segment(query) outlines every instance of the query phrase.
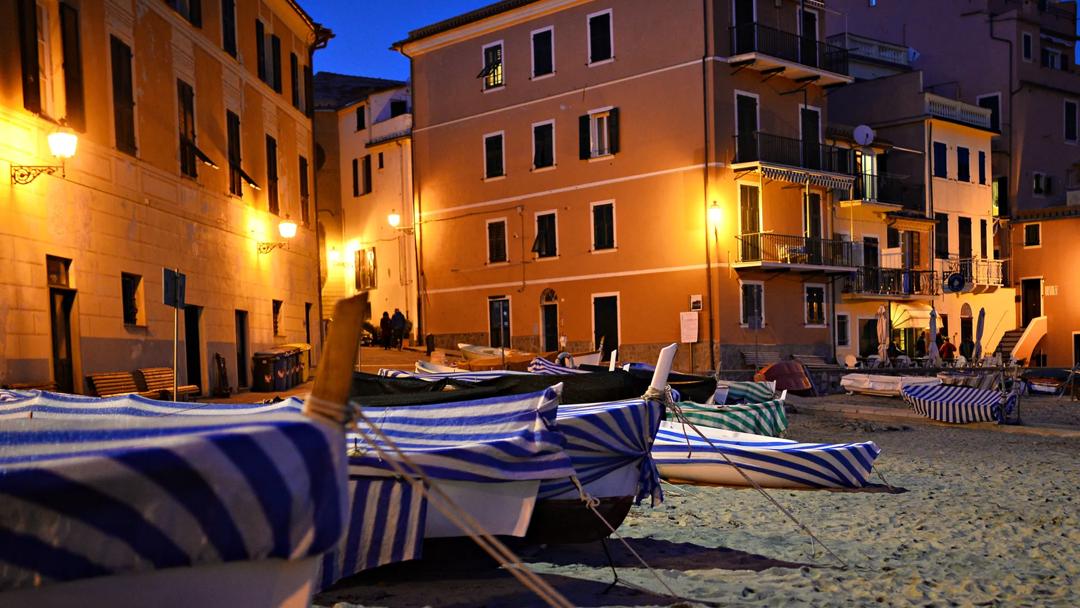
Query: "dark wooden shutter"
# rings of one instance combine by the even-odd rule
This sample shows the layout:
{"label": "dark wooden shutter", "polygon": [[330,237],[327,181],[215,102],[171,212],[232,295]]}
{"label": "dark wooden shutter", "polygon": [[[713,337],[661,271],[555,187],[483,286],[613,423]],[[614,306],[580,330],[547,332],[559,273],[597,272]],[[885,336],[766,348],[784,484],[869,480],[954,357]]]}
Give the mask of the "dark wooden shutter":
{"label": "dark wooden shutter", "polygon": [[352,161],[352,185],[353,197],[359,197],[360,193],[359,186],[359,162],[357,158],[353,158]]}
{"label": "dark wooden shutter", "polygon": [[265,32],[263,23],[256,18],[255,29],[256,55],[257,73],[260,80],[267,83],[266,57],[265,40]]}
{"label": "dark wooden shutter", "polygon": [[23,103],[26,109],[35,113],[41,113],[41,103],[39,73],[40,68],[37,52],[37,37],[36,4],[35,0],[18,0],[18,13],[19,33],[22,73]]}
{"label": "dark wooden shutter", "polygon": [[532,38],[533,46],[533,62],[534,76],[542,76],[553,72],[552,57],[552,30],[536,33]]}
{"label": "dark wooden shutter", "polygon": [[290,53],[290,71],[291,93],[291,102],[294,107],[299,109],[300,105],[300,95],[299,74],[298,59],[296,53]]}
{"label": "dark wooden shutter", "polygon": [[202,23],[201,0],[189,0],[190,5],[189,20],[192,25],[197,27],[201,27]]}
{"label": "dark wooden shutter", "polygon": [[590,128],[590,119],[589,115],[583,115],[579,117],[579,158],[585,160],[589,159],[591,155]]}
{"label": "dark wooden shutter", "polygon": [[179,114],[180,162],[181,174],[193,177],[197,177],[195,146],[195,134],[193,88],[182,80],[177,80]]}
{"label": "dark wooden shutter", "polygon": [[309,179],[308,160],[303,156],[299,156],[299,183],[301,210],[301,216],[302,222],[305,226],[309,224]]}
{"label": "dark wooden shutter", "polygon": [[613,108],[609,112],[608,129],[609,153],[614,154],[618,153],[620,149],[619,130],[619,108]]}
{"label": "dark wooden shutter", "polygon": [[63,49],[63,63],[65,87],[66,111],[66,121],[68,125],[80,131],[85,131],[85,110],[83,77],[78,10],[71,5],[61,2],[60,7],[61,26]]}
{"label": "dark wooden shutter", "polygon": [[308,117],[312,116],[314,111],[313,90],[313,84],[312,71],[310,66],[304,66],[305,108],[305,112]]}
{"label": "dark wooden shutter", "polygon": [[235,0],[222,0],[222,17],[223,39],[223,48],[229,55],[235,58],[237,56],[236,39],[235,6]]}
{"label": "dark wooden shutter", "polygon": [[372,169],[371,156],[366,154],[363,158],[363,163],[362,167],[363,173],[363,194],[371,193],[373,189],[372,178]]}
{"label": "dark wooden shutter", "polygon": [[611,47],[611,32],[610,25],[611,13],[593,16],[589,21],[590,39],[590,63],[606,60],[612,58]]}
{"label": "dark wooden shutter", "polygon": [[272,61],[273,89],[280,94],[282,90],[281,47],[281,42],[279,37],[275,35],[271,35],[271,41]]}
{"label": "dark wooden shutter", "polygon": [[242,197],[241,156],[240,133],[239,116],[227,110],[227,137],[229,164],[230,171],[229,176],[229,183],[230,193]]}
{"label": "dark wooden shutter", "polygon": [[134,100],[131,63],[132,57],[130,47],[115,37],[111,37],[111,56],[115,135],[117,149],[130,154],[136,154],[134,112]]}
{"label": "dark wooden shutter", "polygon": [[279,214],[278,187],[277,146],[276,140],[267,134],[266,139],[266,152],[268,199],[268,210],[275,215]]}

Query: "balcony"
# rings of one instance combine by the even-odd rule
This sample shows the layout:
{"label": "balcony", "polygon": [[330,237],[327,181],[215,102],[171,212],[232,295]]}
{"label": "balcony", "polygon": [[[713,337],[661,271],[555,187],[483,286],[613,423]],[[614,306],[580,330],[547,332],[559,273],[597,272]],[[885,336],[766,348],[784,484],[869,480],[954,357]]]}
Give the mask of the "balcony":
{"label": "balcony", "polygon": [[790,270],[838,272],[849,272],[861,263],[862,251],[859,245],[850,241],[777,234],[764,232],[742,234],[736,237],[738,241],[736,268],[757,268],[775,270]]}
{"label": "balcony", "polygon": [[925,113],[931,116],[992,131],[991,120],[991,109],[976,106],[931,93],[925,93]]}
{"label": "balcony", "polygon": [[735,136],[735,153],[734,164],[758,162],[771,163],[812,170],[851,175],[853,166],[852,150],[834,146],[761,132],[747,134]]}
{"label": "balcony", "polygon": [[785,77],[795,80],[814,80],[823,85],[846,83],[851,82],[848,69],[848,50],[810,38],[772,28],[755,22],[738,25],[730,28],[731,57],[729,61],[734,64],[744,64],[752,69],[782,72]]}
{"label": "balcony", "polygon": [[911,68],[910,53],[908,46],[890,43],[864,36],[848,33],[842,33],[827,37],[827,42],[836,47],[846,50],[851,56],[894,65],[906,68]]}
{"label": "balcony", "polygon": [[856,174],[853,186],[853,201],[874,202],[901,205],[905,208],[921,211],[925,204],[923,185],[908,183],[906,177],[894,174],[882,173],[874,174],[868,173]]}
{"label": "balcony", "polygon": [[1006,260],[999,260],[976,258],[953,258],[941,261],[943,277],[953,273],[959,273],[965,278],[965,282],[973,284],[976,288],[997,287],[1007,285]]}
{"label": "balcony", "polygon": [[380,121],[374,122],[370,127],[368,147],[409,135],[412,127],[412,113],[406,113]]}
{"label": "balcony", "polygon": [[856,297],[894,299],[913,299],[923,297],[931,297],[937,294],[939,290],[937,273],[935,271],[894,268],[872,267],[862,266],[849,276],[843,285],[843,293],[852,295]]}

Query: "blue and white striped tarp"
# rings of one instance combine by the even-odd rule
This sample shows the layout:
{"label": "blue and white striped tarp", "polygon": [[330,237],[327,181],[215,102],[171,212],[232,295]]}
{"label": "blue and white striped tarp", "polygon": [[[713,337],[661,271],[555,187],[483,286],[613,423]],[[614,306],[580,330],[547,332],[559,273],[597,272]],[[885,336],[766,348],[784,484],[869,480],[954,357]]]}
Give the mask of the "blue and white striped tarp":
{"label": "blue and white striped tarp", "polygon": [[997,421],[1000,406],[1004,400],[1003,394],[997,391],[950,385],[909,385],[902,388],[902,395],[916,413],[938,421],[950,423],[965,423]]}
{"label": "blue and white striped tarp", "polygon": [[[661,403],[637,399],[604,403],[571,405],[560,405],[557,418],[558,429],[566,436],[566,451],[571,458],[576,475],[583,484],[587,485],[624,466],[639,463],[640,469],[637,487],[623,495],[634,495],[637,502],[650,497],[654,505],[663,499],[657,471],[651,455],[651,449],[663,412]],[[566,478],[545,481],[541,484],[540,493],[541,498],[553,497],[569,492],[576,496],[572,483]]]}
{"label": "blue and white striped tarp", "polygon": [[[479,482],[540,480],[571,476],[574,471],[570,458],[564,450],[565,438],[555,427],[560,385],[533,393],[496,397],[463,402],[440,403],[405,407],[366,407],[362,410],[369,423],[379,427],[402,451],[432,479]],[[370,445],[356,435],[348,435],[350,475],[395,476],[389,463],[383,460]]]}
{"label": "blue and white striped tarp", "polygon": [[591,372],[574,368],[563,366],[540,357],[535,357],[529,364],[527,369],[530,373],[546,375],[586,374]]}
{"label": "blue and white striped tarp", "polygon": [[[881,451],[873,442],[834,444],[802,443],[781,439],[701,427],[696,427],[711,441],[712,445],[690,427],[679,423],[664,422],[661,426],[653,447],[653,456],[662,476],[672,477],[670,467],[683,465],[676,479],[701,483],[721,483],[712,480],[721,479],[730,484],[744,484],[721,454],[726,455],[736,466],[753,475],[763,487],[852,488],[866,485],[874,461]],[[686,479],[689,473],[696,474],[696,479]],[[685,465],[695,465],[693,472]]]}
{"label": "blue and white striped tarp", "polygon": [[273,558],[298,559],[321,554],[337,545],[345,526],[347,499],[342,431],[291,412],[277,412],[256,416],[163,416],[153,417],[109,416],[9,419],[0,424],[0,580],[0,590],[39,586],[57,582],[178,567]]}
{"label": "blue and white striped tarp", "polygon": [[283,411],[301,412],[303,401],[294,397],[270,404],[194,403],[153,400],[135,394],[103,398],[38,391],[21,392],[19,400],[0,401],[0,420],[7,418],[62,418],[76,416],[116,416],[153,417],[182,415],[191,416],[252,415]]}
{"label": "blue and white striped tarp", "polygon": [[419,373],[393,369],[380,368],[377,373],[380,376],[394,378],[405,378],[429,381],[436,381],[448,378],[466,382],[478,382],[511,375],[533,375],[529,372],[525,372],[505,370],[475,371]]}

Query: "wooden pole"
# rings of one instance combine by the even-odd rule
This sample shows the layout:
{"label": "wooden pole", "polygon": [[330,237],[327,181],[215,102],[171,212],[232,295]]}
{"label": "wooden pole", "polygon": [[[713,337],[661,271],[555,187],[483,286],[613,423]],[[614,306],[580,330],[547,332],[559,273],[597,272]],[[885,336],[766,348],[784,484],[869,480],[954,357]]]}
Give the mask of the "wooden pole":
{"label": "wooden pole", "polygon": [[345,422],[352,375],[356,365],[362,329],[363,315],[367,307],[368,293],[362,292],[356,296],[341,300],[335,306],[332,323],[328,333],[323,355],[311,394],[304,404],[304,415],[338,424]]}

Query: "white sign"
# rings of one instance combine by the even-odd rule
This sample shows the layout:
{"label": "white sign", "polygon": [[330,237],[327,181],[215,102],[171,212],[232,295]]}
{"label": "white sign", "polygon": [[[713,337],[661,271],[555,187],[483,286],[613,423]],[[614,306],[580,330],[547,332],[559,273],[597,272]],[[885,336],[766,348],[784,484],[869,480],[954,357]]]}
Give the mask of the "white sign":
{"label": "white sign", "polygon": [[681,343],[696,343],[698,339],[699,312],[693,311],[691,312],[680,312]]}

